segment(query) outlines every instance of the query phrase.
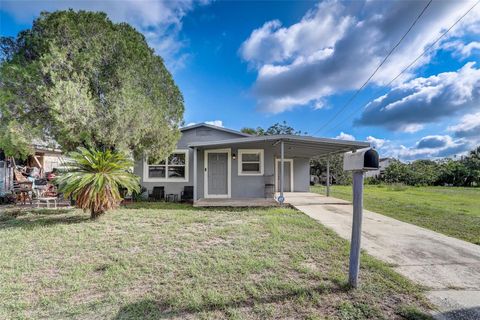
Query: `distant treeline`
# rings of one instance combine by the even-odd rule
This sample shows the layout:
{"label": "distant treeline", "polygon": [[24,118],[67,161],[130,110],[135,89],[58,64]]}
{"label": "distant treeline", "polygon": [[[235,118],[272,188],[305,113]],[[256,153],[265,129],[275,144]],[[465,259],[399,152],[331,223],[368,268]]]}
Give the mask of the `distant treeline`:
{"label": "distant treeline", "polygon": [[[469,154],[458,159],[445,158],[440,160],[417,160],[410,163],[403,163],[399,161],[395,161],[388,166],[382,176],[373,178],[366,178],[365,183],[370,184],[389,183],[387,184],[398,183],[415,186],[441,186],[445,185],[458,186],[480,186],[480,146],[469,152]],[[339,155],[330,159],[330,170],[332,177],[332,183],[337,184],[351,184],[351,175],[343,171],[343,156]],[[314,160],[311,163],[311,174],[321,177],[326,171],[326,159]]]}
{"label": "distant treeline", "polygon": [[395,183],[401,183],[414,186],[423,185],[443,185],[462,186],[466,187],[471,186],[480,186],[480,146],[471,151],[468,155],[457,160],[449,159],[444,159],[435,161],[429,160],[419,160],[408,163],[394,162],[387,167],[384,174],[381,178],[377,178],[378,182]]}

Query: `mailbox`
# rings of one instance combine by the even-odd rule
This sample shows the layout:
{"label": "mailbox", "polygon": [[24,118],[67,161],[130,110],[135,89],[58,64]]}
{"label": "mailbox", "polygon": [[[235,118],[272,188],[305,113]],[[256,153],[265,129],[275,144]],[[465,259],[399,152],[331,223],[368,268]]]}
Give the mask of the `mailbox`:
{"label": "mailbox", "polygon": [[353,152],[349,152],[345,153],[344,158],[344,171],[360,171],[377,170],[379,167],[379,157],[377,152],[372,148],[365,148]]}

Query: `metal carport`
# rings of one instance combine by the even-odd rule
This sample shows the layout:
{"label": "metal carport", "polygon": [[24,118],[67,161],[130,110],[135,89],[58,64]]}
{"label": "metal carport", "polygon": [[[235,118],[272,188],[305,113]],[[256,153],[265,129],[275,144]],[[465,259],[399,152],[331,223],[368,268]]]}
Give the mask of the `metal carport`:
{"label": "metal carport", "polygon": [[190,143],[189,147],[194,149],[194,185],[197,185],[196,176],[197,178],[197,165],[196,152],[197,148],[216,147],[225,147],[233,145],[239,145],[260,142],[270,143],[275,153],[279,158],[281,162],[280,169],[280,195],[278,199],[281,204],[284,200],[284,158],[293,156],[309,158],[316,157],[320,158],[365,148],[370,146],[369,142],[339,140],[341,139],[320,138],[308,136],[292,135],[270,135],[268,136],[256,136],[223,140],[200,142]]}

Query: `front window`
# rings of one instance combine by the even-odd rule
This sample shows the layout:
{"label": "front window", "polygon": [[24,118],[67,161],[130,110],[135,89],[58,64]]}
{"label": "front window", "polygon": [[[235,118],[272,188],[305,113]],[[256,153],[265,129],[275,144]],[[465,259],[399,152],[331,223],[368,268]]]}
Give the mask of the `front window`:
{"label": "front window", "polygon": [[264,167],[264,149],[253,149],[251,150],[241,149],[238,150],[239,154],[238,173],[240,175],[263,175]]}
{"label": "front window", "polygon": [[147,160],[146,171],[145,177],[151,181],[184,181],[188,180],[188,150],[177,150],[168,157],[167,159],[159,161],[153,161]]}

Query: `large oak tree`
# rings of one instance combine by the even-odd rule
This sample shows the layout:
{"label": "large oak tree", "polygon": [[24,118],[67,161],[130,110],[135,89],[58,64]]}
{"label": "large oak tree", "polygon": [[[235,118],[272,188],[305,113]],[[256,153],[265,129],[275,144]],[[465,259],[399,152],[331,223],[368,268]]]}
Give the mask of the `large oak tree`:
{"label": "large oak tree", "polygon": [[34,140],[55,141],[67,152],[80,146],[99,149],[132,152],[137,158],[143,154],[156,158],[164,158],[174,147],[179,137],[179,127],[183,118],[184,107],[182,95],[160,57],[149,47],[143,35],[126,23],[113,24],[104,13],[68,10],[42,14],[34,21],[31,29],[20,32],[16,38],[1,38],[2,58],[0,69],[0,146],[8,155],[24,157],[31,151],[29,147]]}

